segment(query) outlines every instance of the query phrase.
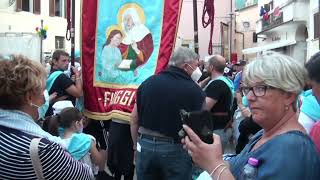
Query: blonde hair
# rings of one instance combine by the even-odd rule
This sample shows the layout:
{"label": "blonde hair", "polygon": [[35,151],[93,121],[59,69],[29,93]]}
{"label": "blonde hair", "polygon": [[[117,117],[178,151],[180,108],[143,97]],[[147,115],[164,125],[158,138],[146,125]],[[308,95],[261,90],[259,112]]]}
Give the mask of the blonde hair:
{"label": "blonde hair", "polygon": [[246,66],[243,71],[243,77],[242,81],[244,86],[253,86],[257,83],[263,83],[270,86],[280,89],[286,92],[292,92],[298,94],[302,91],[305,85],[306,81],[306,71],[303,65],[303,62],[300,62],[288,56],[274,52],[270,51],[258,57]]}
{"label": "blonde hair", "polygon": [[0,59],[0,108],[7,109],[18,109],[26,103],[26,97],[27,93],[39,94],[44,86],[45,86],[45,82],[47,75],[45,70],[40,63],[30,60],[26,57],[19,55],[14,55],[8,60]]}

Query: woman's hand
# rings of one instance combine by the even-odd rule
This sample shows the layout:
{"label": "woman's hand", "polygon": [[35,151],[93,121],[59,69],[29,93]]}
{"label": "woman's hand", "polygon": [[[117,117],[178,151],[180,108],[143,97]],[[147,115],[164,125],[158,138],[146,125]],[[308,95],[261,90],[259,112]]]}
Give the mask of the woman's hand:
{"label": "woman's hand", "polygon": [[191,128],[186,125],[182,125],[187,134],[183,140],[182,138],[182,143],[184,144],[184,148],[186,149],[193,160],[199,167],[207,171],[207,172],[211,172],[216,166],[222,163],[223,163],[222,156],[222,148],[220,138],[217,134],[213,134],[213,144],[207,144],[202,141],[199,137]]}
{"label": "woman's hand", "polygon": [[52,103],[55,98],[56,100],[56,98],[58,94],[57,92],[53,92],[49,97],[49,103]]}
{"label": "woman's hand", "polygon": [[202,88],[204,88],[207,84],[209,81],[210,79],[211,81],[211,77],[210,76],[206,78],[198,83],[198,85]]}

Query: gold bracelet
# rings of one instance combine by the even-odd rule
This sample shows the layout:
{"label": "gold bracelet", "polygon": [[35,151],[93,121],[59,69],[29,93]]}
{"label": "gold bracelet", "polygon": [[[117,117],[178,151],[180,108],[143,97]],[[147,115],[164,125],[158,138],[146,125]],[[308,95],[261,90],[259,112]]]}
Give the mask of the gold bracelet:
{"label": "gold bracelet", "polygon": [[220,177],[223,172],[227,167],[228,166],[226,166],[222,168],[218,175],[217,180],[219,180]]}
{"label": "gold bracelet", "polygon": [[217,169],[222,166],[226,166],[225,163],[222,163],[218,165],[211,171],[212,172],[208,175],[212,176]]}

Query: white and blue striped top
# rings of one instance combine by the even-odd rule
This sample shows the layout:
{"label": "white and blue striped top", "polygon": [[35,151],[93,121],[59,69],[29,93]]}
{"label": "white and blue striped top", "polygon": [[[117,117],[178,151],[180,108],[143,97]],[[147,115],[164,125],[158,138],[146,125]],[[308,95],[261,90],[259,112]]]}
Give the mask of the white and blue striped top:
{"label": "white and blue striped top", "polygon": [[[37,179],[35,172],[32,165],[29,149],[31,140],[37,136],[34,136],[14,129],[8,128],[4,126],[0,126],[0,179]],[[45,138],[42,138],[39,145],[39,156],[43,171],[43,175],[45,179],[75,179],[79,180],[92,179],[93,176],[90,167],[80,162],[75,160],[59,145],[50,141]]]}

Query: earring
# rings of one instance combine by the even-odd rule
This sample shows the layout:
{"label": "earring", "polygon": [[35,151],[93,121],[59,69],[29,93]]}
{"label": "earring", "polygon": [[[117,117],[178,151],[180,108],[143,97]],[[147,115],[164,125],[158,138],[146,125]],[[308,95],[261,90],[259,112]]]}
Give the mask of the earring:
{"label": "earring", "polygon": [[289,110],[289,106],[286,105],[285,108],[286,112],[287,111]]}

